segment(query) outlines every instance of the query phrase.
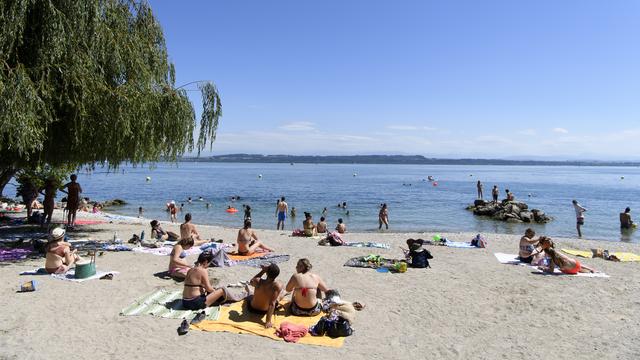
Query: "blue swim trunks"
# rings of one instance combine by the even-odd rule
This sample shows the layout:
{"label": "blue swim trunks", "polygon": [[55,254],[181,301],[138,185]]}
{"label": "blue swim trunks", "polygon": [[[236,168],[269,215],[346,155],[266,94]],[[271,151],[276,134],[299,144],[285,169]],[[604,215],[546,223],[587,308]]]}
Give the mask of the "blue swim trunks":
{"label": "blue swim trunks", "polygon": [[286,217],[286,212],[282,211],[280,212],[278,212],[278,221],[285,221]]}

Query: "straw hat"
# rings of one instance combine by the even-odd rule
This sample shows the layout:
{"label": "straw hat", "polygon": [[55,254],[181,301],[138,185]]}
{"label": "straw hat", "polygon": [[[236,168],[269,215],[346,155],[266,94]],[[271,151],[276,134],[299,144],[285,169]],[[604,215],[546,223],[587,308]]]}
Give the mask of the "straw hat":
{"label": "straw hat", "polygon": [[52,230],[51,235],[52,240],[58,240],[64,237],[65,233],[65,230],[61,228],[56,228]]}

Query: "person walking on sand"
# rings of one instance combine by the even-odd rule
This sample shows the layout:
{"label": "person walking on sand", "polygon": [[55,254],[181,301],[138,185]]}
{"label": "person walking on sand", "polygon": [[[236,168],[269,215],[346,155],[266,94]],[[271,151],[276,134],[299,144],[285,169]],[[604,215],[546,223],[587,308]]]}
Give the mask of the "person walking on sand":
{"label": "person walking on sand", "polygon": [[53,211],[55,206],[55,197],[57,189],[54,177],[48,177],[45,182],[43,192],[44,190],[44,199],[43,203],[44,209],[44,215],[41,220],[41,227],[47,226],[51,223]]}
{"label": "person walking on sand", "polygon": [[288,209],[288,205],[285,201],[285,197],[283,196],[277,204],[276,212],[277,220],[277,230],[284,230],[284,226]]}
{"label": "person walking on sand", "polygon": [[492,198],[494,203],[498,203],[499,191],[499,190],[497,186],[498,185],[494,185],[492,189]]}
{"label": "person walking on sand", "polygon": [[582,237],[581,228],[584,224],[584,213],[588,210],[579,204],[577,200],[573,199],[572,203],[574,207],[576,215],[576,227],[578,235],[578,237]]}
{"label": "person walking on sand", "polygon": [[626,207],[625,211],[622,213],[620,213],[620,225],[621,229],[630,229],[634,227],[634,224],[631,218],[630,211],[631,211],[630,207]]}
{"label": "person walking on sand", "polygon": [[[78,208],[80,200],[80,194],[82,193],[82,189],[79,183],[76,182],[77,178],[77,174],[72,174],[70,177],[70,182],[64,185],[61,191],[67,193],[67,212],[68,210],[67,219],[67,226],[73,229],[75,225],[76,215]],[[63,189],[67,189],[66,191]]]}
{"label": "person walking on sand", "polygon": [[477,182],[477,196],[479,200],[483,200],[483,185],[479,179]]}
{"label": "person walking on sand", "polygon": [[388,220],[388,213],[387,204],[383,203],[381,208],[379,212],[379,230],[382,229],[382,225],[384,224],[387,230],[389,229]]}
{"label": "person walking on sand", "polygon": [[178,210],[176,204],[174,200],[173,200],[169,203],[168,208],[168,210],[170,214],[170,218],[172,223],[175,223],[177,220],[177,212]]}

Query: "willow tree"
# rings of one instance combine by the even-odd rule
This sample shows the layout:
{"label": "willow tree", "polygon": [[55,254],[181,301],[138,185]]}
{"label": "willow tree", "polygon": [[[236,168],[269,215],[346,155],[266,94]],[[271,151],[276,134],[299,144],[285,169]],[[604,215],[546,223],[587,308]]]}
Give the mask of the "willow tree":
{"label": "willow tree", "polygon": [[[175,86],[175,68],[169,61],[162,29],[147,2],[131,0],[1,0],[0,5],[0,116],[0,193],[16,171],[44,166],[100,164],[116,167],[122,162],[141,163],[161,159],[175,159],[186,151],[199,153],[214,141],[221,110],[220,97],[213,83],[200,83],[204,106],[200,123],[196,121],[194,109],[184,90]],[[199,134],[195,140],[194,134],[199,126]]]}

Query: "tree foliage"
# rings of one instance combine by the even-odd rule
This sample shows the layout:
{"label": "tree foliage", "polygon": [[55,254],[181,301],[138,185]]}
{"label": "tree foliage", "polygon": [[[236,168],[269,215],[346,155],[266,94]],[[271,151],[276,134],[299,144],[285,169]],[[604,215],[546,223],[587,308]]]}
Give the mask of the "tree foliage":
{"label": "tree foliage", "polygon": [[0,172],[9,169],[35,168],[42,166],[75,165],[102,163],[116,168],[121,162],[143,163],[161,158],[174,159],[187,151],[201,151],[214,139],[221,110],[220,96],[212,83],[201,85],[204,106],[198,139],[194,141],[196,122],[194,109],[184,90],[175,87],[175,69],[169,61],[162,29],[146,1],[124,0],[1,0],[0,5],[0,115]]}

